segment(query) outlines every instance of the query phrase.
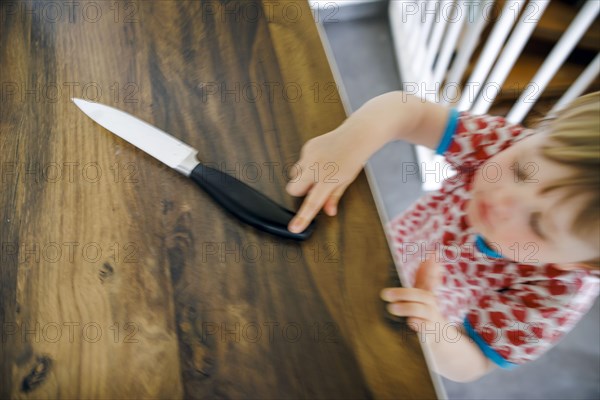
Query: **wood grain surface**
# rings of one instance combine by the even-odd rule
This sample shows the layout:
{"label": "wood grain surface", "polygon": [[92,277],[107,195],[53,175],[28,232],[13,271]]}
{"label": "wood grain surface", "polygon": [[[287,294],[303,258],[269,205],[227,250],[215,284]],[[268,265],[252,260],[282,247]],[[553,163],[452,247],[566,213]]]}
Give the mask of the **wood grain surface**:
{"label": "wood grain surface", "polygon": [[[337,217],[318,216],[316,233],[304,243],[282,240],[242,224],[227,214],[189,180],[95,124],[69,100],[74,96],[111,105],[141,118],[197,148],[201,161],[233,174],[290,209],[297,209],[301,201],[286,194],[287,170],[298,158],[302,143],[339,125],[346,117],[307,2],[266,1],[2,2],[0,25],[1,239],[0,287],[2,335],[0,398],[433,398],[435,392],[416,337],[402,322],[389,319],[378,296],[383,287],[397,284],[393,263],[365,175],[361,174],[344,196]],[[333,171],[318,165],[320,175]]]}

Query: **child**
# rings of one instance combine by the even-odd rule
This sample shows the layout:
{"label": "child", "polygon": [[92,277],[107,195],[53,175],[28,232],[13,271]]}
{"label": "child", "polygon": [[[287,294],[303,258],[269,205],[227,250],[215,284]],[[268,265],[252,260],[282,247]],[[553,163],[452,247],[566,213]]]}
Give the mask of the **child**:
{"label": "child", "polygon": [[534,130],[509,123],[502,117],[477,116],[443,107],[400,92],[390,92],[369,101],[333,131],[310,140],[302,147],[298,171],[305,171],[316,163],[335,162],[339,169],[334,181],[314,182],[311,174],[293,173],[286,191],[295,196],[308,195],[289,227],[293,231],[302,231],[322,207],[329,216],[335,215],[338,202],[345,189],[356,177],[370,156],[387,142],[398,139],[430,147],[443,156],[457,171],[456,176],[445,179],[441,190],[425,195],[407,210],[386,224],[386,231],[404,288],[387,288],[380,293],[391,314],[407,317],[411,327],[424,335],[437,372],[452,380],[463,381],[477,379],[497,366],[509,368],[539,357],[572,327],[591,306],[598,293],[597,273],[600,268],[600,225],[599,221],[600,187],[600,92],[583,96],[545,120]]}

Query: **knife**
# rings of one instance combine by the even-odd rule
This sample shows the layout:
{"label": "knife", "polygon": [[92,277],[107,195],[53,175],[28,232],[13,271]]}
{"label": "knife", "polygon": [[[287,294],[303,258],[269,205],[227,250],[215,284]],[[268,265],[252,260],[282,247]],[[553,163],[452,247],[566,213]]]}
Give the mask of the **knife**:
{"label": "knife", "polygon": [[290,232],[287,227],[295,213],[281,206],[263,194],[232,176],[202,164],[197,158],[198,151],[167,133],[129,114],[109,106],[76,98],[72,98],[73,102],[89,117],[101,126],[194,181],[201,188],[226,210],[247,224],[264,231],[281,237],[298,240],[303,240],[309,237],[314,229],[314,220],[303,232],[297,233]]}

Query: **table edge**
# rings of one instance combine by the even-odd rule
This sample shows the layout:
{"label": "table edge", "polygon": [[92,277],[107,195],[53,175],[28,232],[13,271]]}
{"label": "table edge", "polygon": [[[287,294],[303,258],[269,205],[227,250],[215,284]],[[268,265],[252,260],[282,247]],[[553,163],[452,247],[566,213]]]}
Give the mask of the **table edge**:
{"label": "table edge", "polygon": [[[337,87],[344,111],[347,118],[352,112],[350,101],[346,91],[335,59],[331,47],[324,30],[323,23],[319,21],[315,21],[319,37],[322,45],[331,71]],[[388,249],[392,249],[390,239],[384,230],[385,222],[389,219],[385,209],[381,193],[377,187],[375,177],[368,160],[364,168],[368,184],[373,197],[380,220],[381,225],[388,245]],[[432,382],[438,399],[443,400],[447,400],[448,398],[442,381],[440,375],[432,371],[433,359],[430,348],[419,339],[419,343],[423,352]],[[397,269],[398,267],[395,257],[389,251]]]}

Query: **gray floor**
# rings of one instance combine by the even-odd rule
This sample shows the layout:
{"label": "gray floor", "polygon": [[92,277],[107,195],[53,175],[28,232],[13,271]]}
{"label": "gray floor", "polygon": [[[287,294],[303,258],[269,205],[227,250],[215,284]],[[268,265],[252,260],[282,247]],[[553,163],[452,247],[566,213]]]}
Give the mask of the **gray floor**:
{"label": "gray floor", "polygon": [[[553,349],[536,361],[511,371],[499,370],[473,383],[461,384],[443,380],[449,399],[600,399],[600,308],[597,300],[595,306],[569,335]],[[401,88],[396,66],[387,15],[325,24],[326,33],[336,59],[352,110],[359,108],[365,101],[382,93]],[[398,171],[401,162],[415,162],[414,150],[410,144],[395,141],[383,148],[370,161],[388,216],[392,217],[403,210],[422,194],[418,180],[402,183],[394,171]]]}

